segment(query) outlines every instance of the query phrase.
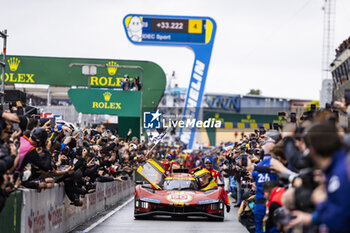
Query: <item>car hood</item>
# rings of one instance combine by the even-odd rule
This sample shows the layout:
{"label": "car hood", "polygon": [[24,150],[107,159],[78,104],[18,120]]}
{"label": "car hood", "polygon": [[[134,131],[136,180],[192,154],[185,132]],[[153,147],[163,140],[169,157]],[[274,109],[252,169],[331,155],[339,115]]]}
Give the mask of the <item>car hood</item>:
{"label": "car hood", "polygon": [[154,190],[146,189],[140,186],[136,191],[136,195],[142,200],[152,203],[174,205],[191,205],[208,204],[218,202],[222,197],[222,188],[215,189],[206,191],[180,190]]}

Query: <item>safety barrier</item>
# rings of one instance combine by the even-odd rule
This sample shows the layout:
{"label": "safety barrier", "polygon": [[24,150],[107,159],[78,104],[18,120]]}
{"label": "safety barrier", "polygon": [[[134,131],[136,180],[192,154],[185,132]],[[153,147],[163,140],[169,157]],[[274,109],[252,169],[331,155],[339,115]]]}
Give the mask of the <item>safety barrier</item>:
{"label": "safety barrier", "polygon": [[3,232],[10,233],[20,233],[21,227],[21,211],[22,197],[22,193],[19,191],[15,191],[17,192],[13,192],[9,198],[7,198],[5,206],[0,213],[0,232],[3,233]]}
{"label": "safety barrier", "polygon": [[[11,221],[5,222],[5,227],[10,230],[4,232],[15,232],[10,229],[15,229],[13,225],[14,222],[20,225],[20,233],[44,233],[48,232],[56,233],[69,232],[98,213],[110,207],[134,192],[134,183],[131,179],[123,182],[96,183],[96,192],[87,195],[82,199],[84,203],[82,207],[75,207],[74,205],[70,205],[70,201],[65,195],[64,188],[57,185],[52,189],[42,190],[40,193],[34,190],[22,190],[22,198],[20,219],[13,220],[17,218],[14,215],[12,209],[12,216],[8,217]],[[4,228],[1,227],[1,233]],[[3,209],[2,213],[7,210]]]}

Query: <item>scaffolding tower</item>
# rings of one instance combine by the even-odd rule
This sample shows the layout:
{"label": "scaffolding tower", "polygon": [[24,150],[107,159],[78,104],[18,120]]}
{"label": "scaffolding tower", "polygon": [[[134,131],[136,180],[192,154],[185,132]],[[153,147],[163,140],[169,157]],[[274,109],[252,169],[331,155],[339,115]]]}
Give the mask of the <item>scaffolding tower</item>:
{"label": "scaffolding tower", "polygon": [[334,48],[335,23],[336,11],[336,0],[325,0],[323,8],[324,13],[323,20],[323,37],[322,60],[322,65],[321,69],[322,75],[322,87],[320,93],[320,106],[321,108],[325,107],[326,103],[332,103],[332,84],[330,71],[329,67],[335,55]]}
{"label": "scaffolding tower", "polygon": [[1,89],[0,93],[1,99],[1,103],[3,106],[4,102],[4,97],[5,93],[4,92],[5,86],[4,82],[5,78],[3,77],[5,77],[6,59],[6,52],[7,36],[7,30],[5,29],[4,31],[0,31],[0,37],[3,38],[3,51],[1,55],[2,55],[2,62],[0,62],[0,66],[2,67],[1,78],[2,76],[1,83]]}
{"label": "scaffolding tower", "polygon": [[322,80],[331,78],[330,77],[330,73],[329,66],[331,63],[335,55],[334,48],[335,23],[336,0],[325,0],[325,3],[323,9],[324,13],[323,24],[323,39],[322,60]]}

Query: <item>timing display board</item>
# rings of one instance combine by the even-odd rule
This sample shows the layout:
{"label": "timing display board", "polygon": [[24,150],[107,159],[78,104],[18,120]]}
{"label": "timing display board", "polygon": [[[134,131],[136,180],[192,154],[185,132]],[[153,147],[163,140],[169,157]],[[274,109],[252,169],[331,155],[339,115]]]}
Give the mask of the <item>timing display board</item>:
{"label": "timing display board", "polygon": [[205,43],[205,20],[178,19],[160,18],[148,18],[144,17],[142,24],[142,41],[172,42],[195,43]]}
{"label": "timing display board", "polygon": [[[140,45],[154,45],[177,46],[189,47],[193,50],[195,57],[183,113],[183,121],[190,119],[198,119],[204,91],[206,79],[216,32],[216,23],[212,18],[208,17],[175,16],[163,15],[152,15],[130,14],[124,17],[123,23],[126,34],[130,42]],[[187,144],[187,148],[191,149],[194,142],[196,128],[194,126],[189,132],[185,132],[182,127],[180,130],[180,137],[183,142]]]}
{"label": "timing display board", "polygon": [[174,19],[153,19],[148,18],[144,19],[144,22],[147,22],[147,26],[149,26],[150,24],[150,32],[170,32],[185,33],[189,33],[188,28],[188,21],[190,20]]}
{"label": "timing display board", "polygon": [[129,39],[134,43],[142,42],[171,43],[182,43],[205,44],[209,42],[213,31],[213,20],[205,17],[201,18],[193,17],[156,16],[140,15],[129,15],[124,18],[124,26]]}

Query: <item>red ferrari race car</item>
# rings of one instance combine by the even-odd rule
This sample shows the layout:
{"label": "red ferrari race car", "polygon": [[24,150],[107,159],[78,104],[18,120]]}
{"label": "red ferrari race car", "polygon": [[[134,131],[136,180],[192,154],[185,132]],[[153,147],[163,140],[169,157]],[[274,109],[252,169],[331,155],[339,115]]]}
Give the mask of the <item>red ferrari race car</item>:
{"label": "red ferrari race car", "polygon": [[187,169],[176,169],[168,176],[164,176],[164,166],[156,160],[150,159],[136,170],[148,182],[138,182],[135,188],[134,209],[134,215],[135,219],[141,219],[147,216],[163,215],[174,216],[203,216],[220,221],[224,221],[224,190],[222,186],[218,186],[208,170],[204,169],[197,171],[193,174],[189,174]]}

